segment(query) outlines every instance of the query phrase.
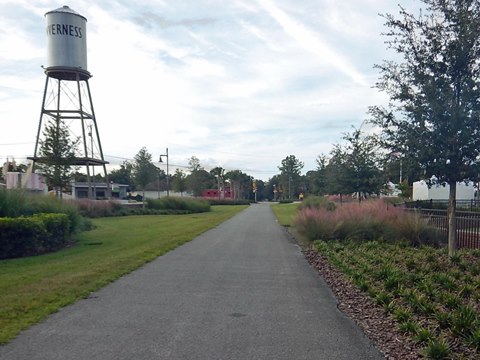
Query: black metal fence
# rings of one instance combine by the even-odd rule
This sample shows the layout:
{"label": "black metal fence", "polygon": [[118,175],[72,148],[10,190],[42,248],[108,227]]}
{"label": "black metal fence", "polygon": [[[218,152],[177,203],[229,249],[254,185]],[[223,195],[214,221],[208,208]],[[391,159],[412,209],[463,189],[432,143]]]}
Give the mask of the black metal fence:
{"label": "black metal fence", "polygon": [[[447,209],[448,205],[448,200],[435,200],[432,199],[428,200],[418,200],[405,202],[405,206],[408,208],[435,209]],[[456,200],[456,207],[458,210],[469,211],[480,211],[480,199],[472,199],[470,200]]]}
{"label": "black metal fence", "polygon": [[[480,212],[462,211],[456,210],[457,248],[465,248],[480,249]],[[406,208],[406,210],[418,213],[422,217],[426,219],[428,223],[439,230],[447,237],[448,229],[447,210],[443,209]]]}

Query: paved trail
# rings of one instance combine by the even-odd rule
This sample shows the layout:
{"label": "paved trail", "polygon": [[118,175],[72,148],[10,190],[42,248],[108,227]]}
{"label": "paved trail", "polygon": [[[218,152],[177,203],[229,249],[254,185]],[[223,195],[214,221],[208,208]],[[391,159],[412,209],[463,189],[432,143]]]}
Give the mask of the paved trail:
{"label": "paved trail", "polygon": [[102,289],[87,299],[65,308],[22,334],[9,344],[0,348],[0,359],[43,360],[67,359],[104,360],[190,359],[195,360],[246,359],[271,360],[330,359],[383,359],[352,322],[337,310],[335,301],[325,283],[307,263],[300,250],[277,223],[268,204],[254,205],[223,224]]}

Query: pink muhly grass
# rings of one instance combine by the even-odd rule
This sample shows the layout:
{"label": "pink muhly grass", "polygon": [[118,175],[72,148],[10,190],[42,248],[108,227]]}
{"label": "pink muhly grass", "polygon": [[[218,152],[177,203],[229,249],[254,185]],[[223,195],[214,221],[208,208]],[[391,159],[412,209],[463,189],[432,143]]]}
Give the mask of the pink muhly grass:
{"label": "pink muhly grass", "polygon": [[324,240],[336,239],[341,240],[347,239],[354,240],[375,240],[381,238],[392,240],[398,240],[403,239],[408,240],[412,243],[419,243],[420,233],[425,233],[424,230],[427,226],[426,222],[413,214],[407,213],[402,209],[388,204],[381,200],[374,200],[358,203],[349,203],[338,206],[335,211],[330,211],[323,209],[311,209],[307,208],[300,210],[294,221],[295,224],[301,233],[311,240],[315,240],[319,239]]}
{"label": "pink muhly grass", "polygon": [[294,220],[294,223],[297,227],[299,231],[309,239],[312,240],[320,239],[325,240],[331,239],[333,235],[335,220],[334,221],[335,211],[329,211],[324,208],[313,208],[307,207],[298,212]]}

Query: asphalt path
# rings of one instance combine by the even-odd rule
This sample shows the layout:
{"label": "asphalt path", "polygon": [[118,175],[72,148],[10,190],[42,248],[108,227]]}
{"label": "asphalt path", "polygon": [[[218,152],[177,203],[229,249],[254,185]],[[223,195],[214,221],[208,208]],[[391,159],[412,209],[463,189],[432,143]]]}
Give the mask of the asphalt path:
{"label": "asphalt path", "polygon": [[335,299],[323,280],[306,262],[300,249],[277,222],[268,204],[256,204],[217,227],[109,285],[85,299],[62,309],[43,322],[25,331],[9,344],[0,347],[0,359],[43,360],[68,359],[103,360],[190,359],[194,360],[279,359],[297,360],[304,359],[384,359],[350,319],[346,318],[337,308]]}

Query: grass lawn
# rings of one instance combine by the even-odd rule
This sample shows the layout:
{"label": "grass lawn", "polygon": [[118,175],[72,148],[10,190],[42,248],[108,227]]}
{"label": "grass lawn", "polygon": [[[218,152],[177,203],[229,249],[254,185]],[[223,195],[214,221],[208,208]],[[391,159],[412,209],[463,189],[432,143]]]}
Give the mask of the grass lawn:
{"label": "grass lawn", "polygon": [[0,261],[0,345],[8,342],[22,330],[40,321],[63,306],[70,304],[126,274],[161,255],[196,237],[207,230],[216,226],[247,207],[245,206],[213,206],[211,212],[185,215],[137,216],[102,218],[92,220],[97,229],[80,234],[76,246],[54,253],[40,256]]}
{"label": "grass lawn", "polygon": [[276,204],[272,205],[272,208],[279,222],[282,226],[288,226],[286,227],[292,226],[293,221],[294,217],[296,214],[299,203],[288,203],[286,204]]}

